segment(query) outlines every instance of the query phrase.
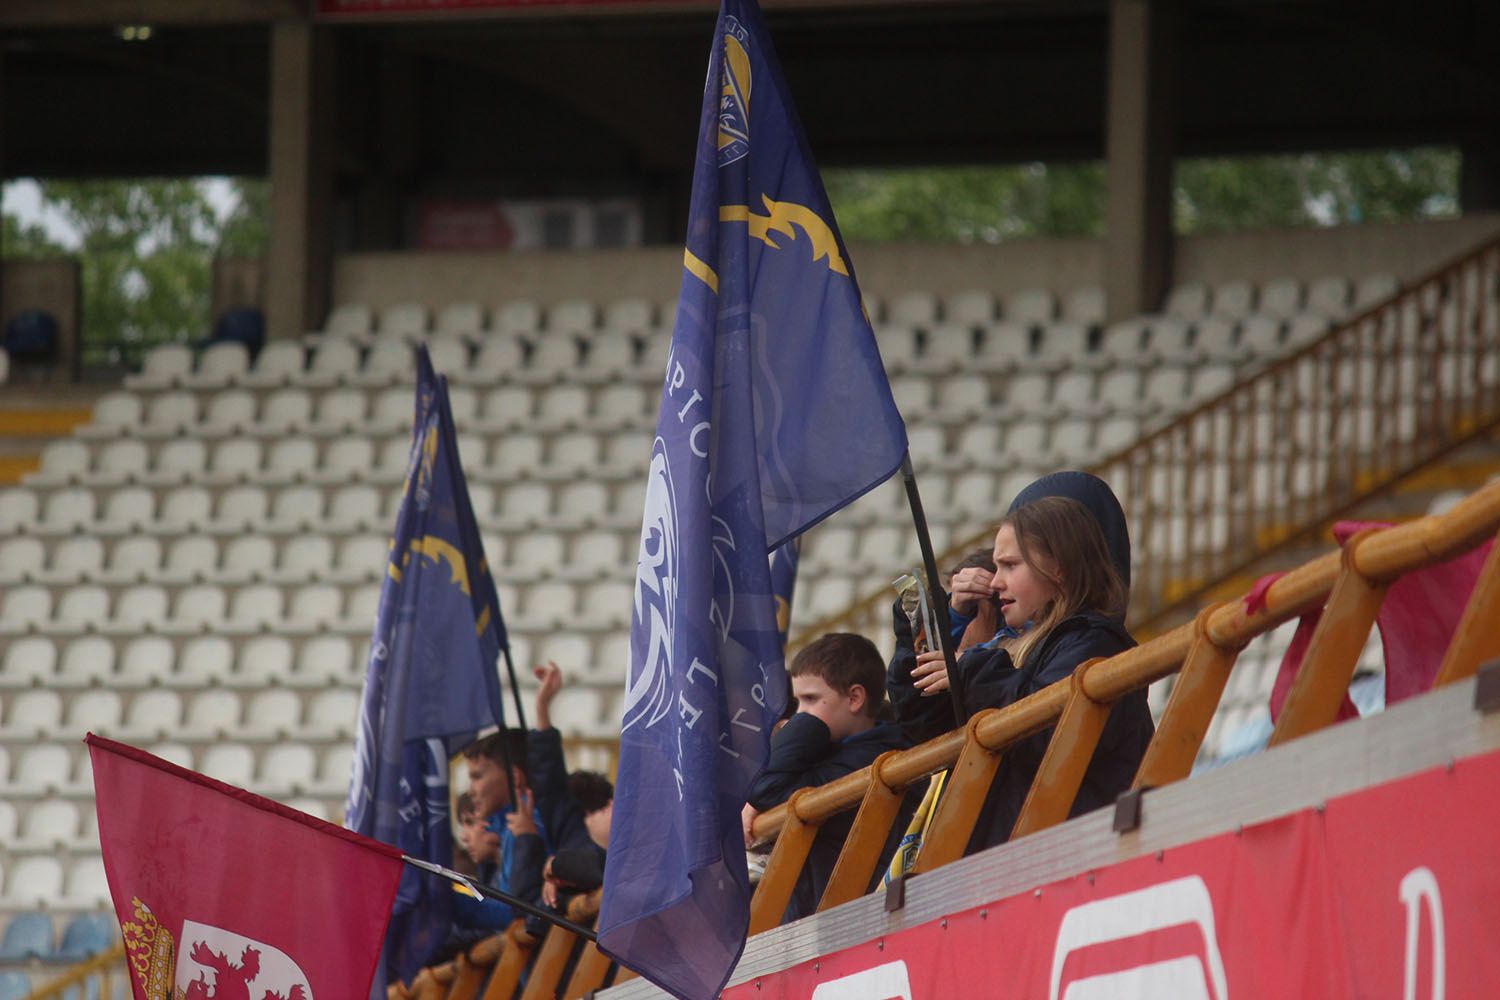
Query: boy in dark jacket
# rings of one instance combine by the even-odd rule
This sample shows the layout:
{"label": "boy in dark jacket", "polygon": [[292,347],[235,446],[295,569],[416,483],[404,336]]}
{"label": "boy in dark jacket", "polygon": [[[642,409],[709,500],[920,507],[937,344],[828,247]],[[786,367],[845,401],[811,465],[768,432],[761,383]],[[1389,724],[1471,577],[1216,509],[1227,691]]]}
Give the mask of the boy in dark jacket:
{"label": "boy in dark jacket", "polygon": [[[797,711],[773,736],[767,765],[751,787],[744,818],[747,835],[755,815],[783,803],[797,790],[822,785],[870,765],[881,753],[910,746],[898,726],[878,719],[884,700],[884,664],[876,646],[863,636],[834,632],[817,639],[799,652],[788,670]],[[783,919],[796,919],[814,913],[852,825],[855,812],[851,809],[826,821],[816,837]],[[883,872],[915,804],[910,795],[876,868],[876,878]]]}

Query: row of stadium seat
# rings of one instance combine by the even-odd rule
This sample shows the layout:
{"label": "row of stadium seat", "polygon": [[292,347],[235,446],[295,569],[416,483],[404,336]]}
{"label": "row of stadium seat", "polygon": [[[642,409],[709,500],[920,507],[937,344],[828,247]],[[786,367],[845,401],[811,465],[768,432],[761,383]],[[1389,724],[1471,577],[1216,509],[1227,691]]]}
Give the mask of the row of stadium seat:
{"label": "row of stadium seat", "polygon": [[78,914],[55,924],[52,915],[47,913],[27,913],[17,915],[7,922],[0,940],[0,962],[15,962],[35,959],[45,962],[73,963],[112,948],[118,933],[118,926],[113,917],[105,914]]}
{"label": "row of stadium seat", "polygon": [[[0,491],[0,531],[63,535],[83,528],[103,536],[146,532],[169,535],[195,531],[234,534],[257,528],[277,535],[314,531],[343,533],[368,531],[392,524],[400,488],[383,489],[357,484],[340,487],[292,486],[279,489],[247,484],[218,491],[199,486],[178,486],[158,492],[148,487],[125,487],[108,492],[101,506],[95,491],[71,488],[43,494],[21,486]],[[523,482],[504,490],[502,498],[475,507],[481,526],[522,530],[544,524],[580,529],[590,526],[639,528],[642,486],[637,482],[622,482],[610,489],[598,481],[558,484]],[[477,485],[471,492],[480,501],[485,497]]]}
{"label": "row of stadium seat", "polygon": [[[66,588],[54,602],[52,589],[42,584],[9,587],[0,599],[0,634],[34,633],[72,635],[88,632],[127,634],[142,631],[183,635],[203,634],[248,635],[271,632],[312,633],[327,629],[356,635],[369,629],[379,600],[379,585],[358,585],[346,594],[338,584],[306,584],[291,592],[276,583],[235,586],[192,584],[177,589],[154,584],[133,584],[115,588],[94,584],[79,584]],[[519,601],[510,601],[506,619],[520,631],[533,632],[565,626],[593,632],[628,624],[631,602],[631,585],[617,579],[577,585],[559,580],[538,581],[521,591]]]}
{"label": "row of stadium seat", "polygon": [[[418,337],[432,330],[451,333],[562,331],[584,334],[597,330],[642,331],[669,324],[677,307],[674,299],[658,305],[646,299],[634,298],[602,304],[582,299],[565,300],[545,309],[530,300],[512,300],[492,310],[477,302],[452,303],[434,312],[418,303],[396,304],[377,311],[365,304],[353,303],[337,307],[330,315],[324,332],[346,334]],[[1192,282],[1172,289],[1164,308],[1169,315],[1191,317],[1214,315],[1238,319],[1257,311],[1287,319],[1305,311],[1333,317],[1391,294],[1397,286],[1393,276],[1377,273],[1355,283],[1342,276],[1330,276],[1308,283],[1291,276],[1271,280],[1259,286],[1247,280],[1231,280],[1214,287]],[[1103,289],[1086,285],[1061,298],[1047,289],[1024,289],[1001,298],[982,289],[941,296],[916,290],[883,300],[867,295],[864,305],[872,320],[923,325],[939,321],[978,324],[1000,319],[1041,324],[1060,318],[1086,323],[1100,323],[1104,313]]]}
{"label": "row of stadium seat", "polygon": [[168,738],[205,741],[235,738],[243,740],[353,741],[360,697],[356,687],[336,687],[306,691],[290,688],[266,686],[243,692],[225,688],[206,688],[187,695],[176,690],[155,688],[128,692],[107,688],[78,691],[68,697],[65,716],[61,693],[49,688],[23,690],[8,697],[0,724],[0,741],[25,739],[45,734],[96,732],[132,742],[160,741]]}
{"label": "row of stadium seat", "polygon": [[[45,538],[19,534],[0,543],[0,584],[38,583],[65,585],[89,582],[113,586],[150,581],[171,587],[192,583],[239,584],[266,582],[289,585],[330,582],[349,584],[376,582],[383,575],[389,549],[388,538],[372,534],[352,534],[337,542],[333,536],[274,536],[254,533],[227,538],[221,546],[213,536],[183,535],[168,543],[148,535],[119,535],[110,546],[108,538],[86,534]],[[611,575],[626,578],[632,570],[637,528],[618,531],[585,531],[567,540],[560,534],[530,531],[509,536],[491,535],[484,540],[488,561],[499,579],[535,580],[539,577],[584,580]],[[294,597],[287,603],[301,606]]]}
{"label": "row of stadium seat", "polygon": [[[1315,337],[1328,328],[1328,316],[1304,314],[1293,317],[1254,315],[1239,319],[1204,317],[1192,322],[1169,316],[1144,317],[1107,327],[1061,320],[1035,325],[1009,321],[879,324],[874,328],[882,357],[889,372],[919,371],[934,374],[972,370],[994,373],[1169,364],[1192,366],[1206,362],[1235,364],[1265,358]],[[412,382],[412,344],[404,339],[378,340],[368,346],[343,335],[330,334],[304,341],[273,341],[253,360],[244,345],[232,342],[213,343],[198,356],[185,344],[162,345],[148,353],[141,374],[127,379],[127,386],[144,391],[178,388],[207,390],[235,386],[262,388],[355,386],[377,388]],[[610,383],[626,378],[648,385],[660,378],[670,344],[668,331],[642,336],[624,332],[601,333],[587,342],[567,333],[528,338],[512,334],[491,335],[478,342],[457,334],[436,334],[425,341],[435,367],[460,385]]]}
{"label": "row of stadium seat", "polygon": [[[81,430],[79,437],[109,439],[114,460],[99,471],[116,476],[144,474],[151,439],[248,437],[282,439],[291,434],[325,438],[351,435],[394,435],[410,429],[412,410],[411,387],[376,390],[343,387],[326,390],[291,388],[263,391],[236,389],[201,394],[183,389],[150,394],[114,393],[99,400],[92,424]],[[1039,370],[997,375],[970,371],[944,375],[908,374],[892,378],[892,392],[907,419],[951,423],[1002,408],[998,417],[1047,421],[1070,416],[1150,416],[1168,413],[1229,388],[1237,374],[1227,363],[1197,366],[1159,365],[1148,370],[1116,366],[1102,372],[1083,369],[1055,373]],[[509,385],[482,391],[460,387],[449,392],[455,424],[464,434],[550,434],[578,430],[601,432],[644,431],[654,425],[658,392],[639,385],[615,384],[599,388],[566,384],[545,388]],[[67,474],[79,471],[80,441],[58,442],[58,455],[43,466],[46,475]],[[315,450],[319,442],[309,440],[301,450]],[[122,434],[142,441],[121,440]]]}
{"label": "row of stadium seat", "polygon": [[77,858],[66,864],[63,859],[46,855],[24,855],[7,864],[0,863],[4,889],[0,891],[0,909],[97,909],[109,904],[109,893],[101,856],[96,855]]}
{"label": "row of stadium seat", "polygon": [[[190,390],[128,391],[107,394],[96,404],[92,424],[80,429],[79,437],[116,441],[123,435],[145,438],[173,437],[185,432],[208,438],[230,435],[279,436],[296,433],[325,436],[351,433],[393,434],[409,430],[412,418],[412,389],[409,385],[379,390],[344,387],[329,389],[299,387],[269,390],[237,389],[198,393]],[[543,388],[509,385],[482,391],[460,386],[449,390],[455,425],[466,432],[553,431],[580,428],[608,431],[637,425],[648,426],[659,394],[637,384],[619,383],[597,389],[571,383]]]}
{"label": "row of stadium seat", "polygon": [[[279,686],[317,690],[333,686],[358,687],[363,681],[367,658],[369,625],[363,638],[324,633],[287,633],[255,636],[118,634],[66,636],[0,634],[0,691],[62,693],[63,701],[34,704],[43,728],[50,728],[73,691],[103,688],[124,692],[158,687],[186,692],[219,687],[249,691]],[[567,665],[574,684],[619,685],[628,656],[628,634],[622,631],[594,635],[553,629],[527,634],[512,628],[509,643],[524,694],[535,684],[526,668],[532,663],[550,660]],[[0,719],[12,719],[23,729],[28,716],[0,712]]]}

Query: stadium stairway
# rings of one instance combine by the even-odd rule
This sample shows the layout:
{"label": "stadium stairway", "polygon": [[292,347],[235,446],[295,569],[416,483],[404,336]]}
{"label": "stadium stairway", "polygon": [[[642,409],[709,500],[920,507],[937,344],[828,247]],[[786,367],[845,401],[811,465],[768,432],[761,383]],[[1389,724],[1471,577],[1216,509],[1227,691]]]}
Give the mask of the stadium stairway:
{"label": "stadium stairway", "polygon": [[41,450],[50,442],[68,436],[77,427],[88,422],[94,401],[99,394],[96,390],[71,387],[48,387],[44,390],[18,384],[0,388],[0,487],[20,482],[22,478],[39,468]]}

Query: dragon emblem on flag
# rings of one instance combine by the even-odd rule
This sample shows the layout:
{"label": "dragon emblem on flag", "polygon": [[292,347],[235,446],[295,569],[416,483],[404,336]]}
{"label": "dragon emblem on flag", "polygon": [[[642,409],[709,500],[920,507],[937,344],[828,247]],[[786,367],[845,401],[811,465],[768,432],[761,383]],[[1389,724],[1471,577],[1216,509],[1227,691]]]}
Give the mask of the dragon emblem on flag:
{"label": "dragon emblem on flag", "polygon": [[637,662],[640,669],[628,678],[622,732],[637,724],[649,728],[665,716],[669,707],[669,682],[672,670],[672,637],[677,599],[679,568],[679,537],[675,493],[664,441],[658,437],[654,443],[648,474],[634,596],[632,635],[645,644],[644,656],[632,656],[632,670]]}

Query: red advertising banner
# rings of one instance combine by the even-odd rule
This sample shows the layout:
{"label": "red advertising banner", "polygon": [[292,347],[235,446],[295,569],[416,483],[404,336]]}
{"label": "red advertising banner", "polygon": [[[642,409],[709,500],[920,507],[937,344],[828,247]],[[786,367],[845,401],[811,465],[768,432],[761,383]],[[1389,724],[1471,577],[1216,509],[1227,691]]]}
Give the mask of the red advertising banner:
{"label": "red advertising banner", "polygon": [[713,5],[703,0],[696,3],[692,0],[317,0],[317,14],[328,16],[347,15],[412,14],[513,9],[534,7],[649,6],[668,4],[679,6],[699,6],[711,10]]}
{"label": "red advertising banner", "polygon": [[402,868],[400,851],[121,744],[91,735],[87,738],[94,772],[100,840],[113,903],[122,926],[135,1000],[206,1000],[235,997],[293,1000],[367,997]]}
{"label": "red advertising banner", "polygon": [[939,998],[1046,998],[1050,1000],[1229,1000],[1281,1000],[1285,998],[1426,1000],[1497,995],[1500,985],[1500,951],[1493,944],[1500,903],[1500,752],[1331,800],[1322,811],[1310,810],[1089,873],[856,946],[725,991],[725,1000],[931,1000]]}

